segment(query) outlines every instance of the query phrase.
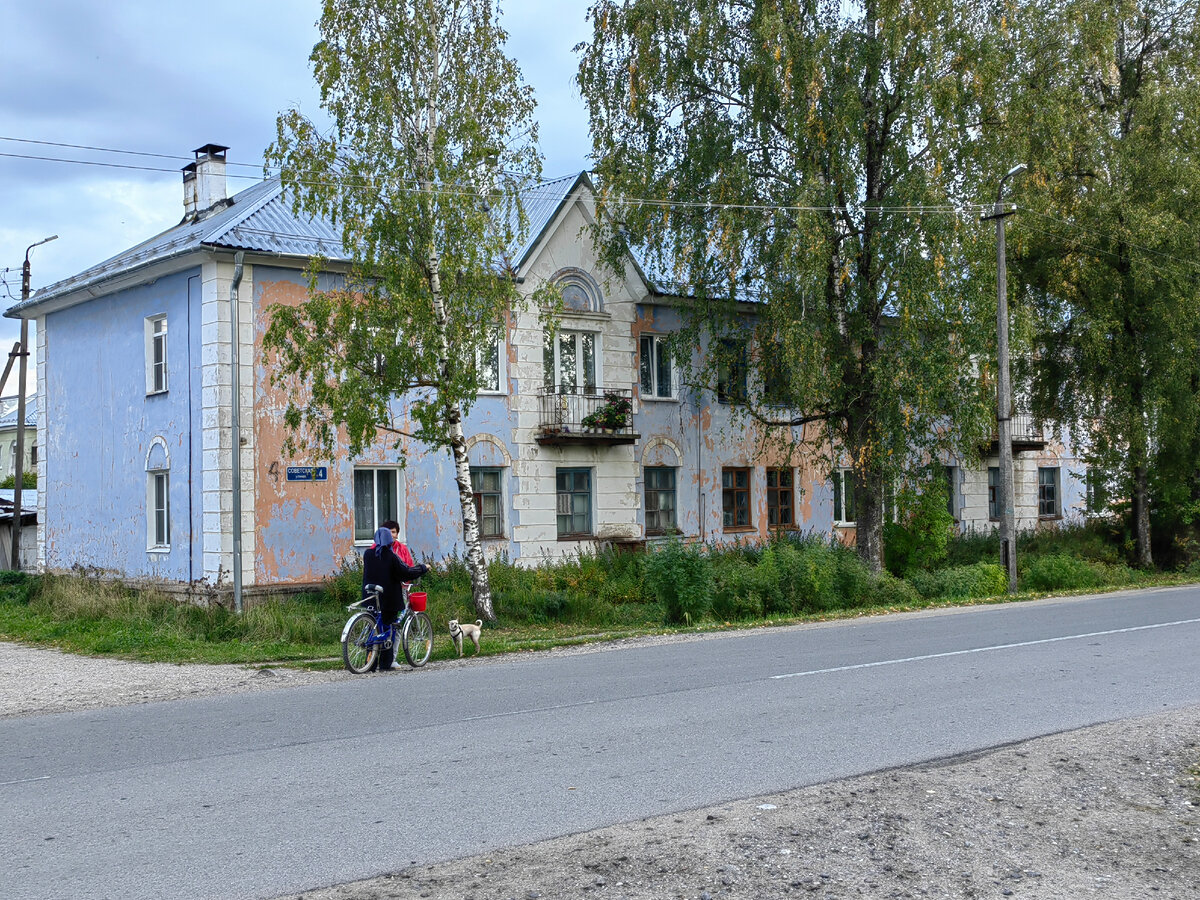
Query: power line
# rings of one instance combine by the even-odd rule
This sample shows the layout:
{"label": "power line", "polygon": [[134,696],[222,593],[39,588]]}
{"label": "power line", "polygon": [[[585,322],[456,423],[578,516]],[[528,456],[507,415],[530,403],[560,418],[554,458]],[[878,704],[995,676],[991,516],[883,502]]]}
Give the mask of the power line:
{"label": "power line", "polygon": [[[0,141],[4,141],[90,151],[175,160],[185,162],[194,161],[187,156],[141,151],[107,148],[94,146],[6,136],[0,136]],[[248,168],[262,168],[256,164],[249,163],[227,162],[227,166],[236,166]]]}
{"label": "power line", "polygon": [[[1140,245],[1126,240],[1124,244],[1131,249],[1150,255],[1160,257],[1200,271],[1200,263]],[[1028,212],[1047,220],[1077,230],[1086,234],[1108,236],[1089,226],[1064,220],[1026,207],[1018,207],[1021,211]],[[1078,245],[1097,253],[1119,259],[1119,254],[1093,246],[1081,243]]]}

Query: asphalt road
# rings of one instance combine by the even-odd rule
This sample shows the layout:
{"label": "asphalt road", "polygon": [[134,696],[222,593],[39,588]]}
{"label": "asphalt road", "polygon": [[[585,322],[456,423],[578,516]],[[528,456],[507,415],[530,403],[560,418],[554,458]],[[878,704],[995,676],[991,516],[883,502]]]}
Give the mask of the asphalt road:
{"label": "asphalt road", "polygon": [[233,898],[274,896],[649,816],[793,788],[1200,702],[1200,589],[1189,587],[1070,600],[981,607],[719,635],[708,639],[573,655],[549,654],[284,690],[0,721],[0,895],[10,900],[59,898]]}

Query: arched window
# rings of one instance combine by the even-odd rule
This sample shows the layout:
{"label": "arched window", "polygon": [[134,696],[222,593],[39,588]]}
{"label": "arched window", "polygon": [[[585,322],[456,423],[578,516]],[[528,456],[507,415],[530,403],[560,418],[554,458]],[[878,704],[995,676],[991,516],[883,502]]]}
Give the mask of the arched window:
{"label": "arched window", "polygon": [[603,296],[599,285],[586,271],[572,267],[560,270],[551,280],[558,286],[561,292],[564,310],[578,312],[603,312]]}

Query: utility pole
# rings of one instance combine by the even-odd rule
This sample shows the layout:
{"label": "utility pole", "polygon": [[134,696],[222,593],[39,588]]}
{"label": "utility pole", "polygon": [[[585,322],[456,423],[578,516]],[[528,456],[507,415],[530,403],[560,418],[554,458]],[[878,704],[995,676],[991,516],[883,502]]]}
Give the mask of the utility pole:
{"label": "utility pole", "polygon": [[999,462],[1000,525],[1001,561],[1007,573],[1008,593],[1016,593],[1017,587],[1014,467],[1012,451],[1012,403],[1010,378],[1009,335],[1006,268],[1005,223],[1012,210],[1005,210],[1002,200],[1003,190],[1008,179],[1025,171],[1026,165],[1020,164],[1013,168],[1001,179],[992,215],[982,218],[995,220],[997,240],[997,340],[998,362],[997,393],[997,423]]}
{"label": "utility pole", "polygon": [[[17,431],[14,465],[14,494],[10,560],[13,571],[21,571],[20,550],[20,538],[22,511],[22,493],[23,489],[25,432],[28,347],[28,319],[22,315],[20,327],[20,340],[18,388]],[[29,254],[33,248],[57,239],[57,234],[27,246],[22,271],[22,304],[28,301],[30,295],[31,269]]]}

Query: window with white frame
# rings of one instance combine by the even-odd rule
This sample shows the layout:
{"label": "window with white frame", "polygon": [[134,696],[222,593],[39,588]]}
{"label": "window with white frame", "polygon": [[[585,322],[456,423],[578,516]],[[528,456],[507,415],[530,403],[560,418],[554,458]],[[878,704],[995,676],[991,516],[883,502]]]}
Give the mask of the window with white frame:
{"label": "window with white frame", "polygon": [[848,526],[856,524],[855,499],[855,477],[854,470],[850,468],[840,468],[834,470],[831,477],[833,492],[833,520],[836,525]]}
{"label": "window with white frame", "polygon": [[553,335],[546,333],[544,343],[544,385],[547,392],[566,394],[596,394],[598,379],[598,335],[592,332],[559,331]]}
{"label": "window with white frame", "polygon": [[167,392],[168,388],[167,347],[167,316],[163,314],[145,318],[145,342],[146,388],[147,394]]}
{"label": "window with white frame", "polygon": [[999,467],[988,467],[988,513],[989,519],[994,521],[1001,519],[1001,506],[999,492]]}
{"label": "window with white frame", "polygon": [[645,526],[647,535],[659,535],[673,532],[677,529],[676,506],[676,469],[672,467],[648,466],[645,470]]}
{"label": "window with white frame", "polygon": [[171,541],[169,483],[169,471],[161,469],[147,471],[148,548],[155,550],[169,549]]}
{"label": "window with white frame", "polygon": [[354,506],[354,539],[358,542],[368,542],[372,540],[374,533],[381,523],[388,520],[399,520],[398,509],[398,470],[389,468],[372,468],[362,467],[354,469],[353,478]]}
{"label": "window with white frame", "polygon": [[567,538],[592,535],[592,515],[591,469],[583,468],[559,468],[556,473],[556,498],[557,532],[559,538]]}
{"label": "window with white frame", "polygon": [[1060,467],[1038,467],[1038,513],[1040,518],[1057,518],[1061,515],[1060,500]]}
{"label": "window with white frame", "polygon": [[481,538],[497,538],[503,536],[503,524],[502,469],[497,467],[471,467],[472,488]]}
{"label": "window with white frame", "polygon": [[503,336],[499,336],[482,347],[476,354],[476,365],[479,378],[479,390],[483,393],[506,393],[506,383],[505,370],[502,363],[505,357]]}
{"label": "window with white frame", "polygon": [[658,335],[643,335],[640,339],[640,369],[641,397],[646,398],[674,398],[674,381],[671,358],[666,337]]}

